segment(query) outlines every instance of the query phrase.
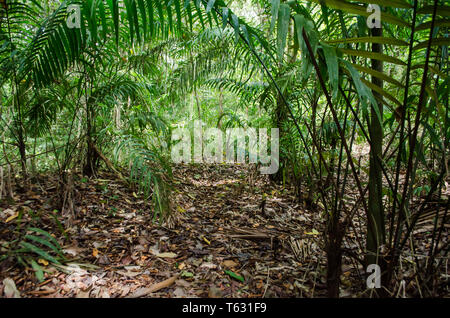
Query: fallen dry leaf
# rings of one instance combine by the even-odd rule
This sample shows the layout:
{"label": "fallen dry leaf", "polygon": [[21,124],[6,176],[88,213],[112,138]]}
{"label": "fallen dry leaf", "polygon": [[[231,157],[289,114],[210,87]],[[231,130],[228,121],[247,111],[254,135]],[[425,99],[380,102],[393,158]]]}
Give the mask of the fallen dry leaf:
{"label": "fallen dry leaf", "polygon": [[16,287],[15,282],[10,278],[6,278],[3,280],[4,290],[4,294],[6,298],[21,298],[20,295],[20,293]]}
{"label": "fallen dry leaf", "polygon": [[9,217],[5,220],[5,223],[8,223],[18,217],[19,213],[17,211],[15,214]]}
{"label": "fallen dry leaf", "polygon": [[38,262],[39,263],[45,266],[46,266],[50,263],[46,260],[44,259],[39,259]]}
{"label": "fallen dry leaf", "polygon": [[177,256],[177,254],[170,252],[167,252],[163,253],[157,253],[155,256],[162,258],[176,258]]}
{"label": "fallen dry leaf", "polygon": [[222,290],[221,289],[214,286],[213,286],[209,288],[208,297],[211,298],[222,298],[224,294]]}
{"label": "fallen dry leaf", "polygon": [[149,294],[170,286],[175,282],[178,277],[178,275],[176,275],[172,277],[159,283],[155,284],[148,288],[140,288],[129,298],[137,298],[145,296]]}
{"label": "fallen dry leaf", "polygon": [[234,268],[238,266],[238,264],[232,260],[226,260],[221,264],[225,267],[230,268]]}

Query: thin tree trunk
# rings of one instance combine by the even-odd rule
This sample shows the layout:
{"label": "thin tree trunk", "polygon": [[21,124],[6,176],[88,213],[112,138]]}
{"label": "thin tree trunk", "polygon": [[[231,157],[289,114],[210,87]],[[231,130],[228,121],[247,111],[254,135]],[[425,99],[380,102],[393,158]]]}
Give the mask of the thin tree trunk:
{"label": "thin tree trunk", "polygon": [[339,298],[340,277],[342,272],[342,235],[341,226],[338,219],[337,215],[333,215],[330,220],[330,224],[329,226],[328,233],[327,252],[326,250],[327,258],[327,296],[331,298]]}
{"label": "thin tree trunk", "polygon": [[98,156],[96,152],[93,137],[94,129],[93,124],[94,116],[92,106],[90,105],[88,99],[86,107],[87,130],[86,159],[85,165],[83,169],[83,173],[88,176],[92,176],[95,175],[96,169],[96,163]]}
{"label": "thin tree trunk", "polygon": [[[382,169],[381,165],[383,134],[383,126],[378,117],[375,107],[371,107],[371,119],[369,128],[371,139],[370,159],[369,184],[369,196],[367,228],[367,248],[366,261],[367,265],[372,264],[378,264],[383,267],[379,258],[380,246],[385,243],[385,224],[382,197]],[[374,97],[379,100],[377,104],[379,114],[382,121],[383,113],[382,96],[373,90]],[[372,69],[379,72],[383,72],[383,62],[378,60],[372,59]],[[383,53],[382,44],[372,43],[372,52],[379,53]],[[371,28],[371,36],[382,36],[382,28]],[[383,81],[373,76],[372,83],[379,87],[383,88]]]}

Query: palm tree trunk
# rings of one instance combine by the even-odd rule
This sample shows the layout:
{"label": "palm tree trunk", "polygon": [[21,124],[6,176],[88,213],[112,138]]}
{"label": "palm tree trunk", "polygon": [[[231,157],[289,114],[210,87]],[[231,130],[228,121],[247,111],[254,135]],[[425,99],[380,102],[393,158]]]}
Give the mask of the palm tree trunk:
{"label": "palm tree trunk", "polygon": [[[371,107],[371,119],[369,128],[371,140],[369,182],[369,194],[367,236],[367,248],[366,261],[367,265],[372,264],[378,264],[383,267],[380,263],[380,259],[378,254],[380,250],[380,246],[385,243],[385,226],[382,196],[382,172],[381,163],[383,135],[383,126],[378,117],[376,107]],[[377,106],[381,121],[383,116],[382,96],[373,90],[374,97],[378,100]],[[378,60],[372,59],[372,69],[383,73],[383,62]],[[372,52],[379,53],[383,53],[382,44],[372,43]],[[371,36],[382,36],[382,28],[371,28]],[[383,81],[375,77],[372,77],[372,83],[382,88],[383,86]]]}

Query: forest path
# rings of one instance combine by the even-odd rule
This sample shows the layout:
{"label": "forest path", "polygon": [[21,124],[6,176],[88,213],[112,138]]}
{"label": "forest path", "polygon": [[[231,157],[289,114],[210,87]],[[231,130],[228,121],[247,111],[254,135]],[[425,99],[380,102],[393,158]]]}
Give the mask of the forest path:
{"label": "forest path", "polygon": [[[307,211],[297,203],[291,192],[269,182],[268,178],[255,173],[247,166],[200,166],[191,165],[174,167],[175,186],[171,202],[174,213],[169,222],[162,225],[152,223],[147,204],[134,193],[108,173],[104,173],[97,180],[75,179],[75,186],[79,200],[75,202],[78,218],[68,232],[69,238],[63,244],[64,253],[73,260],[62,266],[45,265],[48,272],[43,282],[38,284],[31,268],[25,271],[16,266],[2,267],[0,283],[6,273],[14,280],[23,297],[281,297],[300,297],[323,296],[325,292],[324,269],[325,259],[319,249],[319,216]],[[16,201],[32,210],[50,210],[55,198],[55,191],[50,178],[22,195]],[[48,231],[58,235],[50,219],[42,218],[48,225]]]}

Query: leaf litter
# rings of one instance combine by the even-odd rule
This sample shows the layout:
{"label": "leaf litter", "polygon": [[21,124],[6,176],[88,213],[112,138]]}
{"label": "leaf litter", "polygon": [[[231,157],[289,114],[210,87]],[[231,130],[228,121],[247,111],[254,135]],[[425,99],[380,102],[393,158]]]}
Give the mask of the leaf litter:
{"label": "leaf litter", "polygon": [[[199,166],[176,166],[174,173],[175,184],[172,196],[172,217],[162,225],[152,222],[151,206],[111,174],[103,171],[100,179],[77,181],[78,201],[75,205],[76,220],[63,236],[48,212],[56,210],[55,176],[42,176],[40,183],[21,196],[17,202],[26,202],[29,209],[40,213],[43,228],[57,238],[68,261],[63,264],[40,264],[45,269],[42,282],[37,281],[32,268],[22,268],[11,262],[2,262],[0,295],[5,297],[17,294],[12,286],[16,286],[21,297],[90,297],[94,298],[139,297],[318,297],[326,295],[324,274],[325,260],[317,233],[322,225],[319,214],[308,210],[296,202],[294,193],[270,182],[264,175],[251,185],[247,181],[248,166]],[[16,224],[11,218],[19,208],[16,204],[3,209],[0,232],[1,240],[8,240],[7,234]],[[292,241],[310,241],[310,252],[294,251]],[[30,215],[24,215],[22,222],[34,223]]]}

